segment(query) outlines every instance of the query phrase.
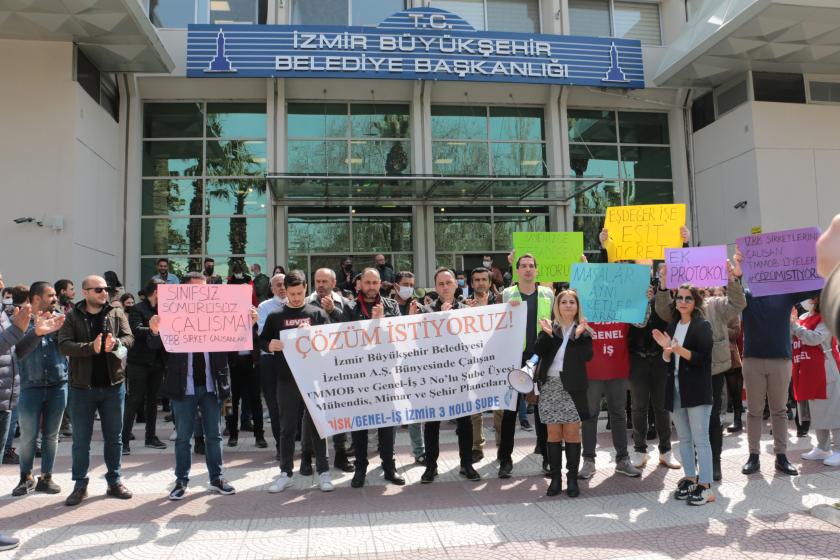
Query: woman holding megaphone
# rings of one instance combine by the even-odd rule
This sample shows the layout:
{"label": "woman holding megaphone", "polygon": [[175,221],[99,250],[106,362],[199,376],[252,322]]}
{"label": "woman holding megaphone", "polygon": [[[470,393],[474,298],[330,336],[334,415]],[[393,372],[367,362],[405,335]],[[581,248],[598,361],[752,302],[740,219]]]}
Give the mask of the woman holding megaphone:
{"label": "woman holding megaphone", "polygon": [[581,454],[581,420],[588,417],[586,364],[593,356],[591,331],[582,315],[578,296],[575,290],[568,289],[558,292],[553,303],[553,321],[544,319],[540,322],[542,330],[535,345],[535,351],[540,360],[536,379],[539,392],[539,415],[547,427],[547,447],[551,478],[547,496],[559,495],[562,489],[562,459],[564,442],[567,466],[567,496],[574,497],[579,495],[577,477]]}

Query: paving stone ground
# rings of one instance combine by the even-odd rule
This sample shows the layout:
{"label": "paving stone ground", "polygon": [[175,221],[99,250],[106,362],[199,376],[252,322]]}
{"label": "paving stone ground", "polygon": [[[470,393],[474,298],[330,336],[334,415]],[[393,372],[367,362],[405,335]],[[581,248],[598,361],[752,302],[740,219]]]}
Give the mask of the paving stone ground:
{"label": "paving stone ground", "polygon": [[[597,476],[581,483],[581,497],[546,498],[547,479],[541,476],[538,456],[533,454],[534,432],[517,431],[513,479],[497,479],[491,417],[486,416],[487,457],[476,466],[483,478],[479,483],[459,478],[456,439],[451,425],[443,424],[439,480],[429,486],[418,484],[424,467],[414,464],[406,429],[397,431],[397,463],[408,483],[401,488],[385,483],[372,447],[368,485],[362,489],[350,488],[351,475],[332,470],[336,492],[320,493],[311,477],[294,476],[294,486],[279,494],[267,494],[267,487],[279,470],[271,452],[257,449],[251,433],[242,433],[238,448],[224,447],[226,475],[238,492],[231,496],[210,495],[203,457],[195,455],[188,498],[174,503],[166,499],[173,482],[174,451],[142,448],[143,426],[137,426],[131,455],[123,458],[124,483],[134,492],[134,499],[124,501],[105,497],[104,466],[101,457],[101,436],[94,442],[89,500],[72,509],[62,504],[71,489],[69,437],[60,443],[54,477],[63,494],[12,498],[10,494],[20,475],[16,466],[0,465],[0,530],[22,538],[21,548],[0,554],[0,559],[54,558],[64,560],[99,558],[138,560],[239,559],[243,560],[301,558],[319,559],[400,560],[451,558],[460,560],[569,559],[650,559],[771,560],[840,558],[840,529],[807,513],[812,506],[840,502],[840,470],[798,459],[811,445],[813,439],[793,437],[788,457],[802,470],[799,477],[779,475],[773,471],[772,440],[765,426],[761,472],[746,478],[739,472],[746,455],[746,434],[724,437],[723,482],[715,485],[717,503],[692,508],[670,496],[682,472],[659,467],[656,446],[640,480],[614,473],[611,437],[600,421]],[[158,435],[166,441],[172,425],[160,422]]]}

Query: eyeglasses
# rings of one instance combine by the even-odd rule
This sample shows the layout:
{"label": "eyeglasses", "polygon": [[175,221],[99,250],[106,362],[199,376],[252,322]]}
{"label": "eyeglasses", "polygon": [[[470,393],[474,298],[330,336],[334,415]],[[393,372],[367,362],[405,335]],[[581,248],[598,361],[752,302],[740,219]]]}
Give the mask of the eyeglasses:
{"label": "eyeglasses", "polygon": [[675,297],[675,301],[689,303],[694,301],[694,299],[692,295],[680,296],[679,295]]}
{"label": "eyeglasses", "polygon": [[106,287],[95,287],[91,288],[86,288],[83,290],[90,291],[94,291],[95,293],[100,294],[107,291],[109,289]]}

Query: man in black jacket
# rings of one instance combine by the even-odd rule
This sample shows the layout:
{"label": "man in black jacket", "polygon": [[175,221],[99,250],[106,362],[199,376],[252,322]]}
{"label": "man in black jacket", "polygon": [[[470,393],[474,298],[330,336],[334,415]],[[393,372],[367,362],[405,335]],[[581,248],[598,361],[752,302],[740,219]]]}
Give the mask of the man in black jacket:
{"label": "man in black jacket", "polygon": [[[400,316],[399,308],[394,300],[380,295],[382,284],[378,270],[374,268],[368,268],[363,271],[361,281],[361,290],[351,311],[352,320],[358,321],[372,319]],[[405,485],[405,480],[397,474],[394,456],[394,444],[395,432],[393,426],[378,428],[379,451],[385,479],[397,485]],[[365,485],[366,473],[368,462],[368,429],[352,431],[352,439],[355,452],[355,473],[350,485],[354,488],[359,488]]]}
{"label": "man in black jacket", "polygon": [[[456,299],[455,294],[457,287],[456,275],[451,269],[441,267],[436,270],[434,277],[435,289],[439,297],[427,306],[412,306],[412,313],[428,313],[466,308],[466,304]],[[460,464],[459,474],[469,480],[476,481],[480,480],[481,476],[472,466],[472,418],[467,415],[456,419]],[[430,421],[425,423],[424,430],[424,438],[426,449],[426,468],[421,477],[421,483],[431,483],[437,475],[437,462],[439,455],[439,443],[440,421]]]}
{"label": "man in black jacket", "polygon": [[145,448],[166,449],[166,445],[156,435],[157,404],[158,394],[163,376],[165,360],[165,351],[160,337],[157,331],[158,320],[157,313],[157,286],[159,282],[152,281],[145,287],[146,299],[138,303],[129,310],[128,315],[129,325],[134,336],[134,343],[127,357],[127,389],[122,432],[122,455],[130,455],[130,445],[129,440],[136,417],[142,406],[144,410],[145,426]]}
{"label": "man in black jacket", "polygon": [[[210,491],[226,495],[232,494],[236,491],[223,477],[222,439],[219,426],[222,404],[231,395],[227,352],[197,352],[193,353],[172,353],[167,356],[165,376],[160,393],[171,399],[177,436],[175,447],[175,469],[176,483],[169,495],[169,500],[180,500],[185,497],[191,465],[191,440],[195,424],[196,412],[200,410],[200,417],[204,434],[206,463],[210,481]],[[189,272],[184,279],[186,284],[206,284],[205,278],[201,273]],[[157,336],[157,320],[150,325],[151,332]]]}

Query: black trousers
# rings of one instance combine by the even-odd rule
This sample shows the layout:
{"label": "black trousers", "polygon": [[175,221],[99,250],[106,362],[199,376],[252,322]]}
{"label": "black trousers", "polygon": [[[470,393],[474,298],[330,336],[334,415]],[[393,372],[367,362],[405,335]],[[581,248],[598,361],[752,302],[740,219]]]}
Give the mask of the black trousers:
{"label": "black trousers", "polygon": [[230,364],[232,403],[231,415],[227,419],[233,432],[238,432],[239,412],[240,401],[247,404],[251,411],[253,418],[254,436],[261,436],[264,432],[259,368],[254,367],[251,355],[238,355]]}
{"label": "black trousers", "polygon": [[[280,469],[291,477],[292,476],[296,434],[299,412],[304,405],[296,384],[292,382],[277,380],[276,385],[276,399],[279,407]],[[325,440],[320,438],[308,412],[304,410],[303,419],[304,427],[303,432],[309,436],[311,446],[314,452],[317,472],[321,473],[329,471],[329,464],[327,458]]]}
{"label": "black trousers", "polygon": [[709,428],[709,436],[712,452],[713,462],[717,464],[720,460],[722,449],[722,433],[723,427],[720,421],[720,414],[722,406],[722,396],[726,378],[724,373],[720,373],[712,376],[713,401]]}
{"label": "black trousers", "polygon": [[[472,464],[472,425],[471,415],[456,418],[456,430],[458,441],[460,464],[463,466],[468,466]],[[440,425],[440,421],[431,421],[424,424],[424,439],[426,454],[426,466],[436,467],[440,449],[439,441]],[[513,410],[514,420],[516,412]]]}
{"label": "black trousers", "polygon": [[646,435],[648,428],[648,403],[653,407],[656,431],[659,437],[659,450],[661,454],[671,450],[671,424],[670,413],[665,407],[665,388],[668,376],[667,365],[662,359],[661,354],[644,357],[631,353],[630,387],[632,398],[632,420],[635,451],[644,453],[647,449]]}
{"label": "black trousers", "polygon": [[[383,469],[395,469],[394,449],[395,433],[395,427],[378,428],[379,455],[382,463]],[[356,472],[365,472],[369,464],[368,457],[368,430],[358,430],[352,432],[351,435],[355,453],[355,464]]]}
{"label": "black trousers", "polygon": [[127,391],[125,399],[123,420],[122,439],[123,443],[127,444],[137,415],[142,409],[145,419],[145,437],[147,441],[156,436],[157,401],[160,387],[163,377],[163,365],[159,364],[148,366],[133,364],[128,364],[126,369],[127,377]]}

